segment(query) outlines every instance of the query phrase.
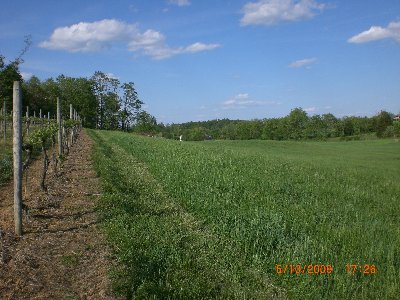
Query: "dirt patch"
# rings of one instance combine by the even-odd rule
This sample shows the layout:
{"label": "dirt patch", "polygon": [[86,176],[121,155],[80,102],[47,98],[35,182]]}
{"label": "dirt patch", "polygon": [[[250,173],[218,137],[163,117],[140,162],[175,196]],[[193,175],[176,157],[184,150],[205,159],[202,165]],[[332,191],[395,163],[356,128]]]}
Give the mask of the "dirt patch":
{"label": "dirt patch", "polygon": [[0,247],[0,299],[115,299],[110,290],[110,283],[107,277],[107,272],[110,266],[110,255],[104,239],[97,227],[97,220],[95,210],[95,203],[101,192],[99,181],[92,167],[90,156],[91,149],[93,142],[83,130],[64,162],[58,177],[53,175],[50,165],[47,182],[48,192],[39,191],[39,182],[42,163],[40,158],[33,162],[29,169],[29,192],[25,193],[24,200],[27,209],[24,213],[24,234],[21,238],[14,236],[13,205],[13,183],[0,187],[0,225],[2,240]]}

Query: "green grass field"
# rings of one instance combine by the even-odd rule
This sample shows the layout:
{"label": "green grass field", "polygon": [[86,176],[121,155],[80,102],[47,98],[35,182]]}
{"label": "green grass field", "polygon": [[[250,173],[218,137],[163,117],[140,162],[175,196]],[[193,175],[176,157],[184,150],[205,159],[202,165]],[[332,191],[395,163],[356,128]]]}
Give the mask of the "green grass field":
{"label": "green grass field", "polygon": [[[209,298],[234,299],[306,298],[311,299],[398,299],[400,292],[400,143],[393,140],[380,140],[345,142],[216,141],[200,142],[184,142],[140,137],[118,132],[88,131],[97,144],[93,154],[95,165],[103,183],[104,195],[99,205],[102,224],[114,252],[117,263],[112,272],[114,288],[129,298],[205,299]],[[330,275],[297,274],[276,274],[276,264],[298,264],[302,266],[312,264],[333,265],[333,271]],[[377,273],[367,275],[357,272],[353,274],[346,272],[346,264],[375,265]]]}

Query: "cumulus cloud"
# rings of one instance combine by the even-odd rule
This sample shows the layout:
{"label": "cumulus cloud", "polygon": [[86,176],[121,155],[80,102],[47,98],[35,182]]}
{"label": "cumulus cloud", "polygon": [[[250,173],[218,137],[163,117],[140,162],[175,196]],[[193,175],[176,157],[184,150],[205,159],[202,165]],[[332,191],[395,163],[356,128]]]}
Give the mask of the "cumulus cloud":
{"label": "cumulus cloud", "polygon": [[305,108],[304,111],[308,113],[313,113],[317,111],[317,108],[315,107],[308,107],[310,108]]}
{"label": "cumulus cloud", "polygon": [[190,53],[194,53],[199,52],[210,50],[220,47],[220,45],[218,44],[204,44],[198,42],[186,47],[184,50],[184,52]]}
{"label": "cumulus cloud", "polygon": [[33,75],[32,73],[26,72],[21,72],[21,75],[24,81],[28,81]]}
{"label": "cumulus cloud", "polygon": [[380,40],[385,39],[392,39],[400,43],[400,22],[391,22],[387,27],[373,26],[370,29],[360,33],[354,36],[349,39],[348,40],[349,43],[363,43]]}
{"label": "cumulus cloud", "polygon": [[138,38],[130,42],[128,46],[130,51],[139,51],[156,59],[163,59],[168,58],[175,55],[187,53],[195,53],[214,49],[220,46],[219,44],[205,44],[197,42],[186,47],[180,47],[172,48],[166,45],[165,40],[165,36],[159,32],[152,30],[148,30],[142,34],[139,34]]}
{"label": "cumulus cloud", "polygon": [[297,68],[308,67],[314,63],[316,62],[316,58],[305,58],[307,59],[303,59],[295,61],[290,64],[289,65],[290,68]]}
{"label": "cumulus cloud", "polygon": [[273,101],[258,101],[250,99],[250,97],[248,93],[240,93],[222,103],[224,109],[228,109],[245,108],[253,106],[260,106],[265,105],[278,104],[277,102]]}
{"label": "cumulus cloud", "polygon": [[172,4],[179,6],[189,6],[191,4],[189,0],[170,0],[168,1],[171,5]]}
{"label": "cumulus cloud", "polygon": [[261,0],[254,2],[250,2],[244,5],[243,9],[244,15],[241,20],[241,24],[244,26],[249,25],[272,25],[281,22],[289,22],[312,18],[317,13],[323,10],[327,6],[318,3],[314,0]]}
{"label": "cumulus cloud", "polygon": [[56,28],[49,39],[39,44],[40,47],[55,50],[65,50],[71,52],[85,52],[98,51],[104,48],[109,47],[111,42],[122,41],[137,36],[138,31],[135,25],[130,24],[112,19],[104,19],[104,20],[93,22],[92,23],[82,22],[69,26]]}
{"label": "cumulus cloud", "polygon": [[126,44],[129,51],[138,52],[150,56],[155,59],[164,59],[175,55],[187,53],[195,53],[214,49],[220,46],[219,44],[206,44],[198,42],[185,47],[171,47],[167,45],[165,36],[160,32],[150,29],[140,32],[136,25],[112,19],[106,19],[90,23],[82,22],[68,26],[55,29],[49,39],[39,44],[40,47],[52,50],[62,50],[72,52],[93,52],[102,50],[102,49],[111,47],[115,43],[122,43]]}

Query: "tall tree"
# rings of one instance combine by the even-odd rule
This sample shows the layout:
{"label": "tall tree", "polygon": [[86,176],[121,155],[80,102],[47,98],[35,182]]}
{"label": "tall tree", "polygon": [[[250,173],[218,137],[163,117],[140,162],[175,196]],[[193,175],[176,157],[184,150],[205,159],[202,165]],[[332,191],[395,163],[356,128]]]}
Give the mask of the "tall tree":
{"label": "tall tree", "polygon": [[108,125],[112,124],[119,107],[116,105],[118,102],[118,97],[117,92],[119,84],[119,80],[97,70],[91,79],[93,91],[97,101],[97,122],[96,127],[100,129],[105,129],[106,117],[111,118],[111,119]]}
{"label": "tall tree", "polygon": [[133,124],[139,120],[139,116],[141,109],[142,105],[144,104],[139,98],[133,82],[125,83],[120,87],[123,89],[123,95],[121,99],[121,110],[120,114],[121,118],[121,125],[123,130],[128,130]]}

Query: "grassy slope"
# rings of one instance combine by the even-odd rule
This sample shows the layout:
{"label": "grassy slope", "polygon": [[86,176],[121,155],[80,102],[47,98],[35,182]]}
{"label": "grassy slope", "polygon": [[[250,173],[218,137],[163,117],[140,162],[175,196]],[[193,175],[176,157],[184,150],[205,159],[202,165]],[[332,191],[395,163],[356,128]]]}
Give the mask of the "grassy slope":
{"label": "grassy slope", "polygon": [[[102,207],[105,227],[121,261],[120,267],[115,274],[117,286],[128,295],[127,286],[131,286],[135,296],[153,294],[174,297],[192,297],[269,298],[273,295],[310,298],[395,297],[400,293],[399,283],[400,255],[399,186],[400,144],[389,140],[375,141],[319,143],[315,142],[221,141],[198,143],[185,143],[136,137],[121,133],[91,131],[97,145],[94,157],[100,174],[103,178],[105,191]],[[275,275],[275,266],[279,263],[315,263],[333,264],[334,272],[329,276],[303,275]],[[346,263],[375,264],[379,270],[377,275],[364,276],[345,274]]]}

